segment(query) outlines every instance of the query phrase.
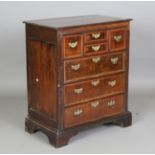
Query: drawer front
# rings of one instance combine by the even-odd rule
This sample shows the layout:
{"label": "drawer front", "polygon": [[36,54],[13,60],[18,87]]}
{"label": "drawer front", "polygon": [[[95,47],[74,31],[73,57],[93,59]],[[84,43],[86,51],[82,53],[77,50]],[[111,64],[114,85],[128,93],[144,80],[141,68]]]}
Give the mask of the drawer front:
{"label": "drawer front", "polygon": [[94,99],[116,94],[125,92],[125,79],[126,75],[125,73],[123,74],[115,75],[106,77],[98,78],[92,79],[94,80],[89,80],[72,84],[65,85],[64,90],[64,104],[67,105],[79,103],[88,101]]}
{"label": "drawer front", "polygon": [[72,106],[74,107],[65,108],[64,113],[64,125],[65,127],[69,127],[83,123],[87,122],[89,119],[90,109],[88,104],[79,104],[81,105]]}
{"label": "drawer front", "polygon": [[64,53],[63,51],[64,55],[64,58],[73,58],[82,56],[83,52],[83,36],[81,35],[71,35],[69,36],[65,36],[63,39],[64,49]]}
{"label": "drawer front", "polygon": [[127,30],[125,29],[114,29],[116,30],[111,30],[110,33],[110,44],[109,42],[110,51],[115,51],[122,50],[126,48],[127,40]]}
{"label": "drawer front", "polygon": [[117,73],[125,70],[125,56],[126,56],[125,52],[117,54],[112,54],[96,56],[91,57],[87,58],[83,58],[74,60],[69,60],[64,62],[64,81],[65,83],[79,80],[84,79],[86,79],[90,77],[97,77],[103,75],[114,73]]}
{"label": "drawer front", "polygon": [[107,40],[107,32],[105,31],[97,31],[95,32],[91,32],[87,33],[84,35],[84,39],[85,43],[99,42],[103,42]]}
{"label": "drawer front", "polygon": [[107,43],[99,43],[101,44],[96,44],[88,45],[84,47],[84,55],[92,55],[104,53],[108,51],[108,48]]}
{"label": "drawer front", "polygon": [[125,96],[123,95],[116,95],[118,96],[114,96],[107,98],[97,100],[82,104],[70,107],[65,108],[64,113],[64,127],[66,128],[78,125],[96,120],[100,120],[99,119],[108,117],[116,115],[121,113],[125,111]]}

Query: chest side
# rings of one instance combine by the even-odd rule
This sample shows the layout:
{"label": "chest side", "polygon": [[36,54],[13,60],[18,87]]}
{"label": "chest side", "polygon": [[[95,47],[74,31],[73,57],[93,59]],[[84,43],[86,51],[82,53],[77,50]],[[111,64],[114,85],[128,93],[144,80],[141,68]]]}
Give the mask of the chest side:
{"label": "chest side", "polygon": [[57,39],[56,36],[56,31],[55,31],[51,29],[32,25],[27,24],[26,27],[26,35],[27,55],[27,76],[28,98],[28,105],[29,115],[33,118],[42,122],[45,122],[45,124],[50,125],[56,126],[57,122],[57,80],[58,76],[57,71],[57,48],[56,43]]}

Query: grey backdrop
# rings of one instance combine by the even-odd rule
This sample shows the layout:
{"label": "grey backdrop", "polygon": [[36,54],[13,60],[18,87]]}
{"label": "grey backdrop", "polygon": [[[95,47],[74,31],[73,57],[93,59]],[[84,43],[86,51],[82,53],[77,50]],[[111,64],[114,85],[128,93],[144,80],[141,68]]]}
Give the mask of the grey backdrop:
{"label": "grey backdrop", "polygon": [[[81,15],[94,14],[134,18],[131,25],[130,61],[129,104],[134,116],[134,122],[139,122],[143,118],[142,114],[147,108],[146,103],[147,105],[152,98],[152,105],[153,105],[155,83],[155,47],[155,2],[0,2],[0,110],[1,108],[0,117],[0,123],[4,122],[1,134],[6,141],[2,143],[4,147],[0,147],[0,152],[7,152],[11,151],[16,153],[24,151],[23,144],[28,153],[28,147],[30,153],[37,153],[37,149],[41,151],[41,146],[44,146],[49,153],[53,148],[49,147],[47,141],[44,139],[38,148],[32,149],[34,147],[29,148],[31,143],[31,137],[28,137],[28,142],[30,139],[30,144],[25,142],[21,143],[21,147],[19,147],[20,138],[18,137],[20,132],[21,136],[25,134],[23,131],[24,127],[24,118],[26,114],[26,74],[25,41],[25,28],[22,21],[26,20],[46,18]],[[119,153],[136,152],[141,151],[128,147],[131,145],[135,146],[134,142],[128,141],[126,145],[123,150],[118,147],[112,150],[106,146],[103,151],[101,144],[98,150],[101,152],[112,153],[114,152]],[[77,148],[76,141],[80,145],[80,140],[83,146],[87,142],[82,143],[83,136],[74,141],[74,148],[77,152],[72,150],[72,153],[79,153],[83,150]],[[149,146],[151,149],[144,149],[145,143],[139,146],[141,146],[142,151],[147,153],[154,147]],[[10,133],[12,130],[10,124],[14,125],[14,130],[17,136]],[[40,138],[33,142],[33,145],[37,144],[43,138]],[[90,149],[85,149],[82,151],[93,153],[88,151]],[[10,139],[9,136],[14,136],[9,144]],[[108,145],[112,145],[110,139]],[[149,141],[151,141],[151,136],[148,138]],[[142,113],[138,118],[138,113]],[[141,128],[143,128],[143,123],[142,121]],[[150,111],[154,109],[151,106]],[[4,144],[9,145],[6,148]],[[135,137],[138,135],[133,135],[131,136]],[[91,142],[91,138],[87,141]],[[58,153],[62,153],[60,149]],[[155,110],[151,112],[154,114]],[[147,118],[150,120],[151,116]],[[29,135],[25,135],[26,138]],[[2,142],[0,138],[0,144]],[[137,132],[138,128],[135,129]],[[151,135],[151,131],[149,131]],[[99,138],[100,134],[98,134]]]}

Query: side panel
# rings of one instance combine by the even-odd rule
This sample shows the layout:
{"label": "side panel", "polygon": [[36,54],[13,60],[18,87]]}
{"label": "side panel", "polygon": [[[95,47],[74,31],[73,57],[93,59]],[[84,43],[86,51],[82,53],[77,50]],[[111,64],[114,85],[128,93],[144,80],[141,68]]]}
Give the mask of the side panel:
{"label": "side panel", "polygon": [[27,64],[28,84],[28,94],[29,112],[29,116],[34,118],[38,120],[38,121],[42,121],[47,123],[47,125],[51,125],[51,123],[56,122],[56,112],[57,108],[56,107],[56,55],[55,46],[48,44],[44,42],[27,38]]}

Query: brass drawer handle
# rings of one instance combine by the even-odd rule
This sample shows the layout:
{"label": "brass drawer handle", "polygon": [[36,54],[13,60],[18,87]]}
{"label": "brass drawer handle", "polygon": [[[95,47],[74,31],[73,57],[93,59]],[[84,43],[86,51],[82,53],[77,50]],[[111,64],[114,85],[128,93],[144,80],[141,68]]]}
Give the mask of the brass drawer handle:
{"label": "brass drawer handle", "polygon": [[81,94],[83,92],[83,88],[77,88],[79,89],[74,89],[74,93],[79,94]]}
{"label": "brass drawer handle", "polygon": [[100,50],[101,46],[102,45],[98,45],[96,46],[92,46],[92,50],[96,52]]}
{"label": "brass drawer handle", "polygon": [[118,63],[118,57],[115,57],[110,59],[112,64],[114,65]]}
{"label": "brass drawer handle", "polygon": [[77,65],[73,65],[71,66],[72,70],[75,70],[76,71],[80,69],[80,64],[75,64]]}
{"label": "brass drawer handle", "polygon": [[110,85],[112,87],[116,85],[116,80],[111,80],[113,81],[108,81],[108,85]]}
{"label": "brass drawer handle", "polygon": [[101,57],[95,57],[93,59],[92,57],[92,61],[95,63],[98,63],[101,59]]}
{"label": "brass drawer handle", "polygon": [[96,101],[91,103],[91,107],[94,108],[98,107],[100,103],[98,102],[100,101]]}
{"label": "brass drawer handle", "polygon": [[102,33],[92,33],[92,38],[96,39],[100,38],[101,34]]}
{"label": "brass drawer handle", "polygon": [[83,113],[83,109],[78,109],[74,111],[74,116],[78,116],[82,114]]}
{"label": "brass drawer handle", "polygon": [[122,35],[118,35],[114,36],[115,43],[116,42],[118,43],[121,42],[122,38]]}
{"label": "brass drawer handle", "polygon": [[94,80],[91,82],[92,86],[96,86],[99,85],[100,81],[101,80]]}
{"label": "brass drawer handle", "polygon": [[115,100],[112,100],[107,103],[108,107],[113,108],[116,104]]}
{"label": "brass drawer handle", "polygon": [[78,44],[78,41],[74,41],[76,42],[69,42],[68,44],[70,48],[76,48]]}

